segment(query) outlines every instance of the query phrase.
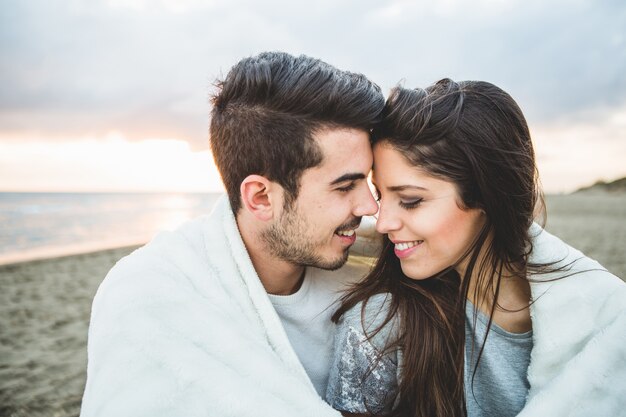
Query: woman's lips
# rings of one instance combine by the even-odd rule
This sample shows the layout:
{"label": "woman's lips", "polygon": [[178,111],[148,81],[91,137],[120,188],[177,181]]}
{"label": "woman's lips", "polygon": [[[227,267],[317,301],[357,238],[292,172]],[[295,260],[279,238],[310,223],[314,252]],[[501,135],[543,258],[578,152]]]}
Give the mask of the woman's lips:
{"label": "woman's lips", "polygon": [[394,242],[394,252],[400,259],[405,258],[409,256],[418,249],[423,242],[423,240],[415,240],[417,241]]}

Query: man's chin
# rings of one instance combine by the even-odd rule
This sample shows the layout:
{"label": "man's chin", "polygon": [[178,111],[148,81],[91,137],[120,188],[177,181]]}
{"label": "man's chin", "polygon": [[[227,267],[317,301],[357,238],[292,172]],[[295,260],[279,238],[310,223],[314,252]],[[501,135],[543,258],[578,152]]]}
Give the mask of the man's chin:
{"label": "man's chin", "polygon": [[349,254],[347,248],[342,255],[338,257],[334,258],[330,258],[318,261],[315,265],[310,265],[317,268],[325,270],[333,271],[338,269],[345,265],[348,259]]}

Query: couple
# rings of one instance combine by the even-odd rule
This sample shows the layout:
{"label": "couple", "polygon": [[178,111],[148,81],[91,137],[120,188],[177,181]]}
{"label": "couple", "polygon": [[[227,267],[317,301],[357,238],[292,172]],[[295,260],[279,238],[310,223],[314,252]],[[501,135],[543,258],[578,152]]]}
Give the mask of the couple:
{"label": "couple", "polygon": [[[280,53],[264,53],[241,61],[230,70],[214,98],[210,130],[211,148],[227,192],[210,215],[188,223],[175,232],[162,234],[117,264],[102,283],[94,300],[88,342],[88,375],[81,416],[329,416],[372,414],[411,416],[615,416],[624,414],[626,369],[626,286],[596,263],[533,224],[540,193],[530,134],[520,109],[509,95],[490,83],[443,80],[426,89],[395,88],[386,102],[378,87],[362,75],[341,71],[317,59]],[[378,213],[375,233],[355,233],[363,217]],[[371,169],[376,199],[366,182]],[[376,247],[376,259],[367,258]]]}

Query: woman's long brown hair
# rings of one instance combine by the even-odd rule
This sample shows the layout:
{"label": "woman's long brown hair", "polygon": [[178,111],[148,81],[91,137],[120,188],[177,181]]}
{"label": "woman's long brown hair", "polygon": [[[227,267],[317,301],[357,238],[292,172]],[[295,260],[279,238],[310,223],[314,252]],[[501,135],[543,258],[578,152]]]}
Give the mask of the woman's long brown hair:
{"label": "woman's long brown hair", "polygon": [[[503,271],[513,272],[525,280],[528,272],[541,272],[547,265],[531,265],[528,259],[533,246],[529,230],[535,216],[536,207],[544,208],[529,130],[520,108],[508,94],[493,84],[476,81],[456,82],[445,78],[426,89],[395,88],[386,102],[383,122],[373,131],[372,144],[383,142],[402,153],[409,162],[431,175],[455,184],[459,198],[457,203],[461,209],[482,209],[486,214],[486,223],[462,258],[468,260],[464,277],[458,277],[453,264],[430,279],[412,280],[403,273],[398,259],[393,252],[393,245],[386,236],[381,255],[369,275],[343,298],[343,303],[333,317],[336,322],[346,311],[362,301],[364,310],[370,297],[379,293],[391,293],[390,309],[384,323],[374,334],[394,317],[398,317],[401,324],[399,335],[386,346],[385,350],[401,349],[403,356],[398,401],[393,411],[395,416],[454,417],[466,415],[464,383],[465,321],[465,307],[470,285],[480,289],[475,302],[491,305],[489,327],[496,307]],[[477,353],[479,361],[488,332]]]}

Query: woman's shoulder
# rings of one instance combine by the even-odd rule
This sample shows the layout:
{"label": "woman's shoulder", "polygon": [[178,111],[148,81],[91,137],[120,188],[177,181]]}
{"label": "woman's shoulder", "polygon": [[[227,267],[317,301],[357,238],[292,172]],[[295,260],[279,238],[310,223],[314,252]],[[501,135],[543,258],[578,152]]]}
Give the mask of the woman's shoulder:
{"label": "woman's shoulder", "polygon": [[336,409],[353,413],[389,412],[396,396],[400,353],[397,349],[387,349],[395,341],[396,317],[388,317],[390,311],[392,299],[390,294],[377,294],[364,301],[357,304],[345,313],[340,320],[335,341],[335,358],[330,372],[326,400]]}
{"label": "woman's shoulder", "polygon": [[389,317],[390,310],[392,307],[392,295],[388,293],[380,293],[356,304],[343,315],[339,322],[339,333],[349,333],[354,336],[358,335],[361,341],[367,340],[375,346],[381,348],[391,342],[397,336],[399,319],[396,315]]}
{"label": "woman's shoulder", "polygon": [[353,323],[362,321],[366,328],[370,328],[373,326],[379,326],[384,322],[388,315],[391,307],[392,299],[392,295],[389,293],[380,293],[374,295],[367,299],[359,302],[347,311],[342,318],[341,321]]}

